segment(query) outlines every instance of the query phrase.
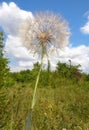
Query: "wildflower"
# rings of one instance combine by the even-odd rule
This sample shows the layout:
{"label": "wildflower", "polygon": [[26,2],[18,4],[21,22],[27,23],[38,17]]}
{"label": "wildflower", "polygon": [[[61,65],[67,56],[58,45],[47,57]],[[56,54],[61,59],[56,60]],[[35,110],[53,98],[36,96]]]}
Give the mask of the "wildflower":
{"label": "wildflower", "polygon": [[[52,47],[60,49],[68,44],[69,37],[70,35],[70,31],[67,22],[60,16],[62,15],[56,15],[52,13],[48,12],[43,12],[45,13],[40,12],[40,13],[35,14],[33,19],[29,18],[26,21],[23,25],[21,29],[21,33],[23,41],[23,44],[30,50],[36,52],[41,55],[41,63],[39,71],[37,77],[34,90],[32,102],[30,114],[28,116],[26,123],[26,130],[29,130],[31,127],[32,112],[35,104],[36,102],[36,96],[38,83],[40,75],[41,70],[42,68],[44,55],[48,55],[50,48]],[[52,109],[52,106],[49,107]]]}
{"label": "wildflower", "polygon": [[60,16],[62,15],[58,15],[48,12],[42,12],[35,14],[33,19],[29,18],[27,19],[25,23],[21,29],[22,39],[23,37],[23,43],[28,49],[38,53],[41,55],[48,54],[51,47],[53,47],[59,49],[63,48],[64,47],[68,44],[70,35],[70,31],[68,25],[68,23]]}

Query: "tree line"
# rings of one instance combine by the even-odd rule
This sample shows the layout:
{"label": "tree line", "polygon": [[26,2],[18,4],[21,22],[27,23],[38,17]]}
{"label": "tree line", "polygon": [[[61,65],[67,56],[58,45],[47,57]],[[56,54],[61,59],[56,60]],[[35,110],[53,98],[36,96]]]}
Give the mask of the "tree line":
{"label": "tree line", "polygon": [[[57,63],[55,71],[51,71],[50,66],[50,61],[48,62],[48,66],[46,70],[43,69],[41,73],[39,84],[39,86],[43,86],[45,87],[49,86],[56,87],[56,84],[70,83],[77,84],[75,83],[85,82],[89,82],[89,74],[83,73],[82,73],[80,69],[79,70],[80,65],[77,65],[75,66],[71,64],[71,60],[69,60],[69,62],[70,64],[65,63],[61,63],[60,61]],[[24,87],[25,82],[26,83],[30,84],[30,86],[33,86],[40,67],[40,66],[39,62],[38,62],[33,65],[33,69],[31,70],[23,70],[19,72],[10,72],[10,68],[8,66],[9,58],[8,60],[5,56],[4,58],[5,51],[4,53],[4,35],[2,31],[0,33],[0,88],[4,87],[5,85],[6,87],[14,85],[16,83],[22,83]]]}

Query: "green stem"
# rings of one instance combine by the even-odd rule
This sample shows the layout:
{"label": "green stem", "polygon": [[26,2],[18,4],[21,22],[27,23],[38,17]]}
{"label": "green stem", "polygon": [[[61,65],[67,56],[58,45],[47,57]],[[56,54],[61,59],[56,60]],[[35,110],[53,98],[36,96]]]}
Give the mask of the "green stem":
{"label": "green stem", "polygon": [[41,63],[39,71],[37,77],[34,90],[32,102],[31,108],[33,111],[34,106],[36,102],[36,93],[39,80],[40,75],[42,68],[44,55],[45,51],[44,52],[45,49],[42,45],[42,52]]}
{"label": "green stem", "polygon": [[42,55],[40,68],[38,73],[36,81],[34,90],[33,95],[32,104],[31,105],[31,109],[26,122],[25,130],[30,130],[31,126],[32,115],[33,109],[35,105],[36,101],[36,96],[37,88],[39,80],[40,75],[42,68],[43,62],[44,52],[44,48],[42,46]]}
{"label": "green stem", "polygon": [[40,68],[38,73],[35,85],[33,96],[31,108],[33,111],[33,108],[36,102],[36,93],[39,80],[40,75],[42,68],[43,62],[43,58],[42,56]]}

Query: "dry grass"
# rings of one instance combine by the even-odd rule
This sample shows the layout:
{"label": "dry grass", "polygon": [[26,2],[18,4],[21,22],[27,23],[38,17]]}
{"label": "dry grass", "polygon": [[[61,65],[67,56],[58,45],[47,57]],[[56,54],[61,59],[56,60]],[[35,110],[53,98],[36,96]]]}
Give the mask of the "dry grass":
{"label": "dry grass", "polygon": [[[80,87],[76,85],[76,86],[70,85],[72,86],[62,86],[54,89],[50,88],[39,88],[39,90],[37,96],[37,103],[35,107],[33,112],[32,123],[32,130],[61,130],[64,128],[66,128],[68,130],[88,130],[89,128],[89,91],[87,91],[88,87],[84,89],[82,86]],[[32,99],[33,89],[29,88],[23,88],[19,86],[17,86],[10,88],[1,90],[0,101],[0,109],[2,113],[1,112],[0,119],[1,117],[0,126],[3,125],[5,126],[0,130],[24,130],[25,128],[25,123],[31,104]]]}

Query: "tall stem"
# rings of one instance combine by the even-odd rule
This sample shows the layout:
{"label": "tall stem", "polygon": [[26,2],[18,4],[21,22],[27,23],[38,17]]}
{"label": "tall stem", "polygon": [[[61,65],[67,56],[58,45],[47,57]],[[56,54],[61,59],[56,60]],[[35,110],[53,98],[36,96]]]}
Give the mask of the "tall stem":
{"label": "tall stem", "polygon": [[41,63],[39,71],[37,77],[35,84],[35,88],[34,89],[32,102],[31,106],[31,110],[28,116],[26,123],[25,130],[30,130],[31,126],[32,115],[33,109],[35,105],[36,101],[36,96],[37,88],[39,80],[40,75],[42,68],[43,62],[44,52],[44,48],[42,46],[42,52]]}
{"label": "tall stem", "polygon": [[36,102],[36,93],[39,80],[40,74],[42,69],[43,61],[43,56],[42,56],[40,68],[38,73],[35,85],[33,96],[31,108],[33,111],[34,106]]}

